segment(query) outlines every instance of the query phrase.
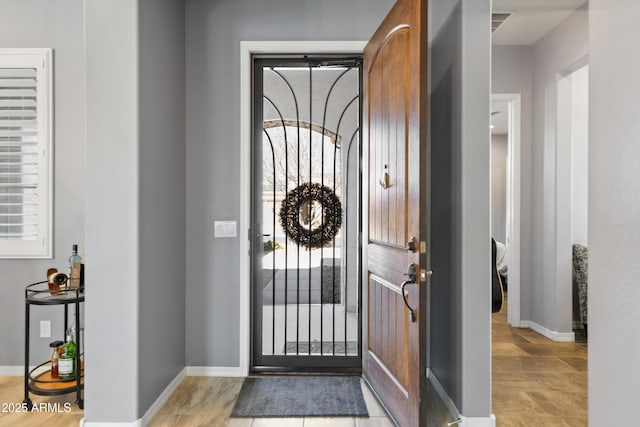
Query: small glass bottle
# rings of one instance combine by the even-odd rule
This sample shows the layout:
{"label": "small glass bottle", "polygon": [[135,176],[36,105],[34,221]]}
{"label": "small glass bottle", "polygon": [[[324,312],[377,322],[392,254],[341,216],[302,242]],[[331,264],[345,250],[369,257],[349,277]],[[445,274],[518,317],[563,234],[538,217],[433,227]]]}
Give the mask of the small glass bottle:
{"label": "small glass bottle", "polygon": [[51,379],[59,379],[59,346],[64,343],[61,341],[55,341],[50,343],[50,345],[53,349],[51,357]]}
{"label": "small glass bottle", "polygon": [[72,247],[72,253],[68,260],[68,268],[69,276],[68,287],[75,289],[79,287],[80,277],[80,266],[82,259],[78,253],[78,245],[74,244]]}

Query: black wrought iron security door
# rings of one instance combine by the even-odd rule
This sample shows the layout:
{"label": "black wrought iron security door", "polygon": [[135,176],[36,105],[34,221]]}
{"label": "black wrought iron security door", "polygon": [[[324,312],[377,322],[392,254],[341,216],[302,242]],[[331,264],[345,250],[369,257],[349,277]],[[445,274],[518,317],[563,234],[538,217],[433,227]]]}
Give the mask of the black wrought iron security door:
{"label": "black wrought iron security door", "polygon": [[299,58],[254,58],[253,147],[253,191],[252,298],[253,310],[252,369],[359,369],[361,365],[361,292],[360,269],[360,182],[361,58],[322,57]]}

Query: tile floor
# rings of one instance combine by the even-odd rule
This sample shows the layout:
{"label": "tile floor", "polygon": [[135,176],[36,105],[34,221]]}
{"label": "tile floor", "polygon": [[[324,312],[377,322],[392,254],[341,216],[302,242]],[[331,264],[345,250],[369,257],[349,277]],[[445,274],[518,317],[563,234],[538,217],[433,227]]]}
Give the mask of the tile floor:
{"label": "tile floor", "polygon": [[555,342],[530,329],[510,327],[507,322],[507,308],[503,307],[502,311],[492,316],[493,352],[493,411],[496,416],[498,427],[586,427],[588,411],[587,374],[587,344],[571,342]]}

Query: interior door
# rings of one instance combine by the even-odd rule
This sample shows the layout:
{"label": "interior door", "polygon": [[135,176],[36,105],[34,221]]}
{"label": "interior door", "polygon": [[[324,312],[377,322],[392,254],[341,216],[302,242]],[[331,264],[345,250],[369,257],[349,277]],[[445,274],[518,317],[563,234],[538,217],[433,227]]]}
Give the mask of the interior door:
{"label": "interior door", "polygon": [[427,0],[398,0],[365,48],[363,77],[364,97],[363,139],[367,169],[366,199],[368,214],[365,242],[367,332],[363,338],[363,375],[401,427],[425,425],[425,412],[421,401],[426,385],[426,346],[427,214],[428,195],[427,190],[427,4]]}

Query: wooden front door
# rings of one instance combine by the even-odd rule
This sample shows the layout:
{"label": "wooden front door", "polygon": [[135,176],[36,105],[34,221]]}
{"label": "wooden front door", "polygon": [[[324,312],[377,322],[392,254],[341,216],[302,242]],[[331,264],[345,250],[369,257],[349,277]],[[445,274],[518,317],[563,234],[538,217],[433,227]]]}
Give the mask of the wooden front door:
{"label": "wooden front door", "polygon": [[426,384],[426,338],[427,222],[427,109],[427,27],[426,0],[398,0],[366,47],[364,55],[364,105],[363,142],[366,149],[365,160],[367,166],[368,237],[365,243],[367,332],[363,340],[363,374],[401,427],[425,425],[425,415],[421,403]]}

